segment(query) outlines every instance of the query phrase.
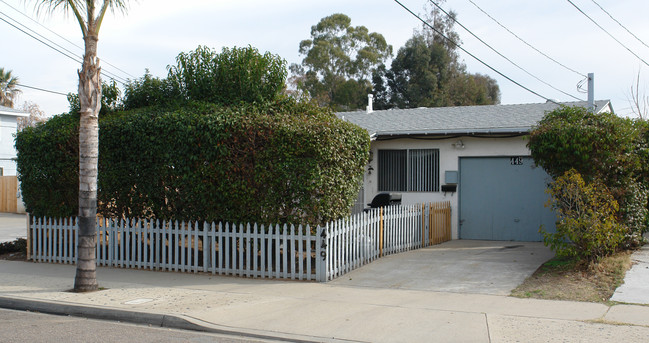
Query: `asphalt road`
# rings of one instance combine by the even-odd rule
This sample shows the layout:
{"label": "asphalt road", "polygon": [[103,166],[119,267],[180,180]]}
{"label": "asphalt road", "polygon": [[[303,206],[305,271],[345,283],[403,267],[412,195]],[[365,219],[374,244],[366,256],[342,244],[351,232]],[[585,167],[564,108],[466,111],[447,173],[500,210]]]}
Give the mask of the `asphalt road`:
{"label": "asphalt road", "polygon": [[115,342],[126,343],[131,342],[135,343],[156,342],[210,342],[233,343],[250,343],[277,342],[268,340],[253,339],[244,337],[187,331],[137,325],[115,322],[103,321],[74,317],[49,315],[38,313],[0,309],[0,342],[80,342]]}

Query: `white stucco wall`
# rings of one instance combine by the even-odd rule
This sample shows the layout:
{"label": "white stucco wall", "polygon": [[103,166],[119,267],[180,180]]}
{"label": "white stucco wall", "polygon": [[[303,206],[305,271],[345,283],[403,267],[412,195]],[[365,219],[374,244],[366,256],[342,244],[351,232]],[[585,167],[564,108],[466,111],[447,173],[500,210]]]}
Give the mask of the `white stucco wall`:
{"label": "white stucco wall", "polygon": [[3,175],[7,176],[10,175],[16,175],[16,165],[14,159],[16,156],[16,152],[14,146],[14,139],[13,135],[17,132],[17,117],[12,115],[4,115],[0,114],[0,168],[3,168]]}
{"label": "white stucco wall", "polygon": [[[439,149],[440,175],[440,185],[446,184],[444,177],[446,171],[459,171],[459,157],[506,156],[529,156],[530,152],[526,145],[528,141],[526,136],[508,138],[484,138],[466,137],[437,140],[409,139],[381,140],[372,142],[371,147],[373,158],[370,164],[374,170],[369,174],[367,165],[364,182],[365,203],[369,203],[378,192],[378,149]],[[452,209],[452,239],[458,239],[458,192],[453,193],[431,192],[402,192],[402,204],[411,204],[442,201],[450,201]],[[453,146],[460,139],[464,145],[464,149],[458,149]]]}

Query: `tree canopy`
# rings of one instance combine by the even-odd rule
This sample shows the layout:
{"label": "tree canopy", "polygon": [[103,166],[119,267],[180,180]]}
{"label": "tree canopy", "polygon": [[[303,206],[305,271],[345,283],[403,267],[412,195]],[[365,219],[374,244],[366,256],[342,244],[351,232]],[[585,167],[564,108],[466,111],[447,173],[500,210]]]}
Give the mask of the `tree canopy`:
{"label": "tree canopy", "polygon": [[127,110],[151,106],[169,106],[173,107],[195,101],[224,105],[235,105],[241,103],[261,103],[271,101],[279,97],[285,87],[287,73],[285,60],[268,52],[262,54],[254,46],[243,47],[223,48],[220,53],[205,46],[199,46],[194,51],[180,53],[176,58],[176,64],[168,67],[168,78],[155,78],[146,71],[143,77],[129,82],[125,87],[123,103],[123,109]]}
{"label": "tree canopy", "polygon": [[321,19],[319,23],[311,27],[311,38],[300,42],[299,51],[304,58],[301,64],[291,64],[292,81],[297,89],[316,101],[320,106],[329,106],[336,110],[348,110],[360,108],[365,105],[367,94],[372,92],[371,77],[375,70],[392,55],[392,48],[381,34],[369,31],[365,26],[352,26],[350,18],[343,14],[337,13]]}
{"label": "tree canopy", "polygon": [[179,92],[184,100],[206,101],[211,103],[228,105],[243,102],[261,102],[272,99],[278,96],[284,88],[287,74],[285,60],[268,52],[262,54],[255,48],[250,46],[241,48],[235,47],[231,49],[226,47],[219,53],[205,46],[199,46],[196,50],[186,53],[180,53],[176,58],[177,65],[168,67],[169,71],[168,79]]}
{"label": "tree canopy", "polygon": [[422,31],[415,33],[398,52],[391,65],[391,69],[377,68],[372,78],[376,99],[376,109],[395,108],[435,107],[498,104],[500,100],[500,91],[496,81],[491,77],[480,74],[472,74],[468,72],[457,51],[459,36],[454,30],[455,13],[451,11],[449,16],[440,12],[436,7],[429,11],[427,20],[434,29],[424,24]]}

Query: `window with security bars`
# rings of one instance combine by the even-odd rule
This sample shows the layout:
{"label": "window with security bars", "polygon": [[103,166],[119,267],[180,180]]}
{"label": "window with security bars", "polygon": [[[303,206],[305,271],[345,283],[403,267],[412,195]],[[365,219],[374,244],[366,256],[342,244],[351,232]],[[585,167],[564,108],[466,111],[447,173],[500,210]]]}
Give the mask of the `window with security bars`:
{"label": "window with security bars", "polygon": [[405,192],[435,192],[439,191],[439,149],[402,149],[398,150],[378,150],[378,185],[379,191],[391,192],[396,191]]}

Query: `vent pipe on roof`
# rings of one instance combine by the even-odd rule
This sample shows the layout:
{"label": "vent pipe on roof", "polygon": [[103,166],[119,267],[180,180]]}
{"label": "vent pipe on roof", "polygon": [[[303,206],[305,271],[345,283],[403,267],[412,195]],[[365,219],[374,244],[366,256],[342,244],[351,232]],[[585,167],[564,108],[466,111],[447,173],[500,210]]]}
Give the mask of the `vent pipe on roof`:
{"label": "vent pipe on roof", "polygon": [[366,108],[366,111],[368,114],[373,112],[373,94],[368,94],[368,104]]}
{"label": "vent pipe on roof", "polygon": [[593,113],[595,112],[594,95],[594,73],[588,73],[588,90],[587,107],[589,112]]}

